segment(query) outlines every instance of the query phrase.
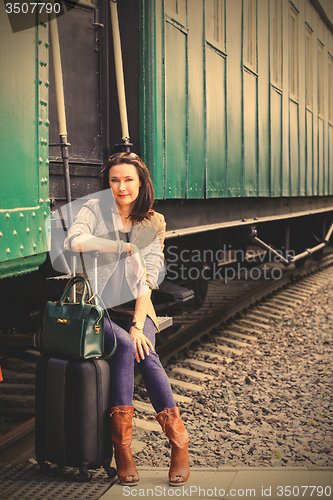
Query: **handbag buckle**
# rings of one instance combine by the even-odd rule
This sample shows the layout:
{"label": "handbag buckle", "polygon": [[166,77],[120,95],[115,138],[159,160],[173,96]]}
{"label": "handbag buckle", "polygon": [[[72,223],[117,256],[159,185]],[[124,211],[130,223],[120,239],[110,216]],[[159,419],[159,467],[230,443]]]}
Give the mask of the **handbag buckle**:
{"label": "handbag buckle", "polygon": [[94,328],[95,333],[98,334],[99,334],[101,327],[100,325],[96,325]]}
{"label": "handbag buckle", "polygon": [[65,319],[58,318],[57,321],[59,323],[67,323],[68,321],[69,320]]}

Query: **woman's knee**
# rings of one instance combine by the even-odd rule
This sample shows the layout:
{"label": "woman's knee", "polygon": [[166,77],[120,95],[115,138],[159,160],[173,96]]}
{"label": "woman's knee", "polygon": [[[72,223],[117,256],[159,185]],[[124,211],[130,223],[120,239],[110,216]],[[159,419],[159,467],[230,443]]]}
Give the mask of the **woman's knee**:
{"label": "woman's knee", "polygon": [[123,335],[118,338],[118,335],[117,338],[117,349],[116,351],[124,353],[128,353],[128,354],[133,356],[133,360],[135,356],[135,348],[134,343],[132,339],[128,333],[126,331],[126,335],[127,336]]}
{"label": "woman's knee", "polygon": [[164,372],[164,369],[160,361],[159,357],[155,351],[151,351],[151,349],[149,349],[149,355],[145,354],[145,358],[142,360],[137,364],[139,369],[140,373],[144,371],[147,372],[160,371],[160,370]]}

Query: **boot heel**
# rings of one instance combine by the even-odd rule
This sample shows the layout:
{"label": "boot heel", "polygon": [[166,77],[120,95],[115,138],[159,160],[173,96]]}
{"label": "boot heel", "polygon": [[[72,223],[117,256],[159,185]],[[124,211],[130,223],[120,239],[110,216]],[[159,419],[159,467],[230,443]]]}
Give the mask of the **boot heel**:
{"label": "boot heel", "polygon": [[[135,466],[132,454],[130,447],[132,442],[132,420],[134,408],[135,407],[124,406],[112,407],[110,416],[112,417],[111,426],[111,436],[115,451],[115,456],[119,481],[122,485],[131,486],[136,486],[139,482],[139,477],[138,472]],[[132,477],[132,481],[127,480],[128,477]]]}
{"label": "boot heel", "polygon": [[[169,408],[171,409],[166,408],[161,412],[157,414],[156,418],[160,424],[164,433],[168,437],[171,447],[171,464],[169,472],[169,484],[172,486],[177,486],[185,483],[188,479],[190,474],[188,454],[188,449],[189,437],[186,429],[180,417],[179,407]],[[182,481],[173,481],[171,480],[176,477],[181,477]]]}

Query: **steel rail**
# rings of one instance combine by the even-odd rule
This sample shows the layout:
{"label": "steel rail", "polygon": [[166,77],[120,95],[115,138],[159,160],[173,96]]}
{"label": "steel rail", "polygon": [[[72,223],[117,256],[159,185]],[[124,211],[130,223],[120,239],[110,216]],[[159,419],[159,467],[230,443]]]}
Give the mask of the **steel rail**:
{"label": "steel rail", "polygon": [[[180,329],[164,343],[156,348],[156,350],[162,362],[166,362],[169,358],[199,339],[221,323],[233,317],[238,313],[247,308],[283,287],[298,281],[302,278],[333,264],[333,255],[328,255],[319,261],[313,262],[300,269],[296,268],[286,272],[279,280],[271,280],[263,285],[259,285],[250,291],[216,308],[211,312],[200,318],[193,323]],[[136,383],[140,377],[136,375],[135,379]]]}
{"label": "steel rail", "polygon": [[[266,297],[279,289],[291,284],[298,282],[303,278],[333,264],[333,254],[321,258],[320,261],[312,262],[300,269],[293,269],[287,272],[278,280],[271,280],[263,285],[259,285],[250,291],[216,308],[190,325],[180,329],[167,341],[164,344],[157,346],[156,350],[162,362],[165,363],[168,359],[179,351],[187,347],[200,338],[225,321],[233,317],[238,313]],[[13,446],[19,446],[19,442],[26,436],[34,431],[35,420],[34,418],[19,427],[11,431],[0,439],[0,450],[2,456],[8,454]],[[140,380],[141,376],[136,372],[134,380],[136,384]]]}

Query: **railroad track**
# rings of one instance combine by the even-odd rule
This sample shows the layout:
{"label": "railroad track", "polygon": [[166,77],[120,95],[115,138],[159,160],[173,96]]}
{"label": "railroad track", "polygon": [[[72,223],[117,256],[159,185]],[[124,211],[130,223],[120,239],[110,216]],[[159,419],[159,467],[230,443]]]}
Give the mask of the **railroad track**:
{"label": "railroad track", "polygon": [[[201,309],[191,314],[183,314],[175,318],[174,322],[178,329],[166,342],[158,346],[157,351],[165,366],[178,403],[191,403],[191,395],[205,390],[204,380],[213,380],[214,374],[222,370],[249,345],[255,344],[261,332],[270,328],[270,320],[280,320],[287,311],[307,300],[311,294],[333,281],[333,256],[328,255],[318,262],[314,262],[301,269],[286,270],[281,268],[281,276],[279,280],[268,278],[280,266],[266,263],[266,276],[260,279],[255,276],[249,279],[249,271],[245,267],[235,281],[222,280],[210,281],[206,301]],[[21,460],[33,456],[34,412],[34,368],[39,355],[38,351],[30,350],[24,354],[25,359],[9,358],[2,361],[4,381],[0,386],[0,417],[3,428],[12,426],[9,432],[0,438],[0,461]],[[133,404],[140,416],[134,419],[136,428],[147,431],[160,431],[159,425],[152,420],[154,411],[151,405],[146,401],[137,375],[135,379],[136,386]],[[211,339],[190,352],[190,356],[183,355],[175,367],[170,362],[175,355],[205,336]],[[133,444],[134,452],[144,448],[144,443],[137,439]]]}

